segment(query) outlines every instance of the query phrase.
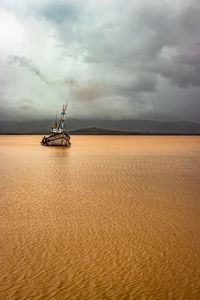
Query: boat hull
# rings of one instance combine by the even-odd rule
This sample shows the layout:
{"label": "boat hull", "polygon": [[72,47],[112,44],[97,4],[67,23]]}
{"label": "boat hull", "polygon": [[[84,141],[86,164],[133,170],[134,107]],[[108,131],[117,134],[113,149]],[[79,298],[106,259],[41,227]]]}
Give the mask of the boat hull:
{"label": "boat hull", "polygon": [[46,146],[65,146],[69,147],[71,145],[70,140],[70,136],[68,134],[64,133],[62,133],[58,134],[60,133],[52,135],[51,135],[48,137],[43,138],[42,142],[40,143]]}

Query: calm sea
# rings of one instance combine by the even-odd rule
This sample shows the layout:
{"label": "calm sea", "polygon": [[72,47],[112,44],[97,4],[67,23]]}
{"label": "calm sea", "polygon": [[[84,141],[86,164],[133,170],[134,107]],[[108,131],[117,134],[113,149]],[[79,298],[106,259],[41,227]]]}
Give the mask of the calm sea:
{"label": "calm sea", "polygon": [[72,148],[45,147],[40,145],[41,136],[0,136],[0,258],[1,262],[0,271],[0,299],[6,300],[75,299],[200,299],[200,137],[178,136],[71,136]]}

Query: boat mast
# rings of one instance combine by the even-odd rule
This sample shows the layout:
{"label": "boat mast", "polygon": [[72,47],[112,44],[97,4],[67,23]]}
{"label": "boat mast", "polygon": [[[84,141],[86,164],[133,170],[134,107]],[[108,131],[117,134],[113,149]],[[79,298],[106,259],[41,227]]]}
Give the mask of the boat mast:
{"label": "boat mast", "polygon": [[63,105],[63,110],[62,110],[59,124],[59,130],[60,128],[63,132],[64,130],[64,123],[66,119],[66,114],[67,104],[65,105]]}
{"label": "boat mast", "polygon": [[58,111],[57,110],[55,121],[54,128],[58,129],[56,128],[58,128],[57,119],[58,115]]}

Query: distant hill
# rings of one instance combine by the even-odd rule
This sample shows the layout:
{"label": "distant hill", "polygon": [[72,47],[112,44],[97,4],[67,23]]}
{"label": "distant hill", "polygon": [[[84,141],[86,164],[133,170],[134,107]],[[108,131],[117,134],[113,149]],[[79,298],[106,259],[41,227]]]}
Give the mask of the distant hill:
{"label": "distant hill", "polygon": [[[75,130],[80,130],[78,131],[85,134],[88,130],[94,134],[98,134],[97,131],[102,130],[117,131],[124,132],[120,134],[125,134],[125,132],[129,131],[133,133],[143,133],[154,134],[158,133],[167,134],[200,134],[200,124],[192,122],[163,122],[151,120],[92,120],[88,120],[68,119],[66,122],[68,130],[75,134]],[[9,133],[18,134],[46,134],[49,132],[49,128],[52,126],[53,122],[52,120],[43,120],[41,121],[13,122],[0,122],[0,133],[3,134]],[[95,132],[94,128],[98,129]],[[113,134],[117,134],[115,131]]]}
{"label": "distant hill", "polygon": [[132,134],[132,132],[130,131],[121,131],[105,129],[94,127],[90,128],[78,129],[70,131],[69,133],[73,135],[115,135]]}
{"label": "distant hill", "polygon": [[174,133],[166,132],[158,132],[140,131],[126,131],[112,130],[94,127],[90,128],[88,128],[78,129],[70,131],[69,132],[70,135],[199,135],[200,133],[182,133],[178,132]]}

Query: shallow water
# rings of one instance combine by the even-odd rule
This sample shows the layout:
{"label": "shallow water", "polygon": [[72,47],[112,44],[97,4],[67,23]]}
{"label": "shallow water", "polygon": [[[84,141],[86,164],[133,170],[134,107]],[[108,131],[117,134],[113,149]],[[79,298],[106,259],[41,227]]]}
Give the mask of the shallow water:
{"label": "shallow water", "polygon": [[38,136],[0,136],[0,192],[1,196],[0,207],[0,257],[1,261],[0,292],[0,299],[29,299],[192,299],[200,299],[200,137],[166,136],[71,136],[72,148],[42,147],[39,143],[42,137]]}

